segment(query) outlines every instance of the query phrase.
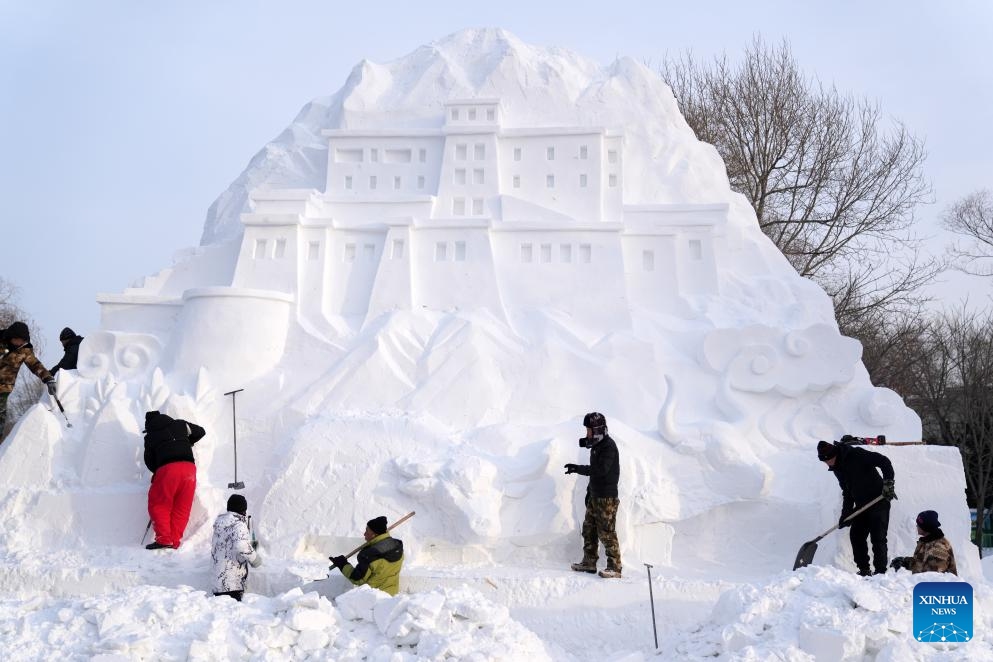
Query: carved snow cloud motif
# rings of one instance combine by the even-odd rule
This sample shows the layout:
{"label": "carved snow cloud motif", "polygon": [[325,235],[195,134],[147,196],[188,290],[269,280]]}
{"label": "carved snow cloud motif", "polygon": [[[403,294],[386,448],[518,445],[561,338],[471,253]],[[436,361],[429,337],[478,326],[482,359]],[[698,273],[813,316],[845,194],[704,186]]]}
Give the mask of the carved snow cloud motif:
{"label": "carved snow cloud motif", "polygon": [[755,393],[776,392],[793,398],[807,391],[822,391],[834,386],[847,383],[852,379],[861,355],[861,345],[855,340],[840,335],[836,329],[826,324],[817,324],[807,328],[788,332],[758,325],[737,329],[721,329],[711,332],[704,340],[702,351],[705,365],[724,376],[729,386],[737,390]]}

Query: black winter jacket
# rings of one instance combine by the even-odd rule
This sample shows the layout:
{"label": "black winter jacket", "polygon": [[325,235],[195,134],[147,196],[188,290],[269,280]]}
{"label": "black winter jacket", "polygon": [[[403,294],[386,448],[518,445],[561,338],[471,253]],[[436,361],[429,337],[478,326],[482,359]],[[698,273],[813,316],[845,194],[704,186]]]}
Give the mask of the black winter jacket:
{"label": "black winter jacket", "polygon": [[84,338],[78,335],[69,339],[64,345],[64,356],[50,371],[53,376],[61,369],[71,370],[77,368],[79,346]]}
{"label": "black winter jacket", "polygon": [[146,467],[154,474],[158,468],[173,462],[195,462],[191,446],[205,436],[205,430],[199,426],[180,419],[174,419],[157,411],[150,411],[145,416],[144,459]]}
{"label": "black winter jacket", "polygon": [[[895,477],[891,462],[885,455],[854,446],[838,445],[838,453],[834,466],[830,468],[841,487],[843,500],[842,511],[844,517],[881,494],[884,480],[891,480]],[[882,478],[877,470],[882,470]]]}
{"label": "black winter jacket", "polygon": [[577,465],[575,472],[590,477],[587,493],[588,498],[617,498],[618,494],[617,488],[619,479],[619,453],[615,442],[609,435],[605,435],[603,439],[595,444],[590,450],[590,465]]}

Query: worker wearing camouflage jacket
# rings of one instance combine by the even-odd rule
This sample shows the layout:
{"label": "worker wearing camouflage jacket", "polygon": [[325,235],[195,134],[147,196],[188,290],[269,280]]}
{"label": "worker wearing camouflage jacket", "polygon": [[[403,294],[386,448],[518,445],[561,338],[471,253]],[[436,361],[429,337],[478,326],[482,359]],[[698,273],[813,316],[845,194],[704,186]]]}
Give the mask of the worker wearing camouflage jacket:
{"label": "worker wearing camouflage jacket", "polygon": [[6,422],[6,406],[9,395],[13,391],[18,374],[22,364],[27,366],[36,376],[44,382],[50,395],[56,396],[56,385],[53,377],[35,355],[30,340],[29,330],[25,323],[18,321],[3,331],[0,340],[0,435],[2,435]]}
{"label": "worker wearing camouflage jacket", "polygon": [[930,572],[950,573],[957,575],[957,569],[952,546],[941,530],[938,515],[935,511],[930,510],[919,513],[916,520],[919,535],[919,539],[912,557],[898,557],[892,561],[891,567],[897,570],[901,568],[908,569],[913,573]]}
{"label": "worker wearing camouflage jacket", "polygon": [[332,564],[355,586],[366,584],[394,596],[399,592],[399,576],[404,559],[402,541],[391,537],[387,530],[387,518],[383,515],[368,521],[364,536],[366,544],[358,553],[356,566],[352,566],[344,556],[331,557]]}
{"label": "worker wearing camouflage jacket", "polygon": [[248,566],[257,567],[263,562],[257,551],[257,543],[252,540],[247,517],[247,501],[243,495],[234,494],[229,497],[226,512],[218,516],[213,525],[212,556],[214,580],[213,589],[214,596],[227,595],[241,602],[247,584],[248,574]]}

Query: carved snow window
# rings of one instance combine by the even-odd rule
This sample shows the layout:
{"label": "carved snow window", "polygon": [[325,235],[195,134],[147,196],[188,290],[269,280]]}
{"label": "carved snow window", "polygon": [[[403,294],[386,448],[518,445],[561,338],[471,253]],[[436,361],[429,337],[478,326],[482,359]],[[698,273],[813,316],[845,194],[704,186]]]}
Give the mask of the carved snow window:
{"label": "carved snow window", "polygon": [[554,160],[555,158],[555,148],[553,147],[548,147],[546,150],[546,159],[549,160]]}
{"label": "carved snow window", "polygon": [[267,240],[263,239],[256,239],[255,244],[254,253],[253,255],[254,259],[265,259],[266,255],[267,245]]}
{"label": "carved snow window", "polygon": [[580,174],[579,180],[579,184],[581,188],[586,188],[587,186],[587,175],[585,174]]}
{"label": "carved snow window", "polygon": [[555,184],[555,180],[554,175],[547,175],[546,178],[546,187],[549,188],[554,188]]}
{"label": "carved snow window", "polygon": [[422,174],[417,177],[417,188],[420,189],[424,189],[425,187],[425,178]]}
{"label": "carved snow window", "polygon": [[285,257],[286,243],[286,238],[280,238],[276,240],[274,250],[274,257],[278,259]]}
{"label": "carved snow window", "polygon": [[520,188],[521,181],[519,175],[514,175],[512,181],[513,188],[517,189]]}
{"label": "carved snow window", "polygon": [[435,261],[441,262],[447,260],[447,242],[436,242]]}
{"label": "carved snow window", "polygon": [[616,174],[610,174],[608,177],[608,186],[612,188],[616,187],[617,185],[617,178]]}
{"label": "carved snow window", "polygon": [[468,120],[470,121],[474,121],[476,120],[477,112],[475,108],[472,108],[468,110]]}
{"label": "carved snow window", "polygon": [[697,261],[702,259],[702,241],[698,239],[690,239],[689,242],[689,253],[691,259]]}
{"label": "carved snow window", "polygon": [[523,263],[531,263],[533,258],[532,252],[533,248],[531,243],[522,243],[520,246],[520,261]]}
{"label": "carved snow window", "polygon": [[467,173],[466,169],[459,168],[454,171],[454,183],[458,185],[465,185],[467,181]]}
{"label": "carved snow window", "polygon": [[370,151],[370,158],[371,162],[378,162],[379,158],[379,153],[377,148],[372,148]]}
{"label": "carved snow window", "polygon": [[346,243],[344,251],[344,261],[350,263],[355,262],[356,252],[356,245],[353,243]]}
{"label": "carved snow window", "polygon": [[560,244],[560,261],[564,263],[572,263],[572,244]]}
{"label": "carved snow window", "polygon": [[495,109],[493,108],[488,108],[486,111],[486,117],[487,121],[495,121]]}
{"label": "carved snow window", "polygon": [[308,260],[315,261],[319,259],[320,255],[320,242],[316,241],[310,241],[308,245]]}
{"label": "carved snow window", "polygon": [[453,214],[457,216],[464,216],[466,213],[466,203],[465,198],[454,198],[453,201]]}
{"label": "carved snow window", "polygon": [[369,177],[369,188],[374,191],[377,187],[377,176],[373,175]]}
{"label": "carved snow window", "polygon": [[472,215],[477,216],[483,215],[484,206],[484,202],[482,198],[472,198]]}
{"label": "carved snow window", "polygon": [[418,156],[419,162],[424,163],[426,162],[426,149],[422,148],[418,150]]}
{"label": "carved snow window", "polygon": [[403,259],[404,253],[404,241],[400,239],[393,239],[392,246],[391,259],[397,260],[398,259]]}
{"label": "carved snow window", "polygon": [[454,260],[458,262],[464,262],[466,258],[466,245],[465,241],[456,241],[455,244]]}
{"label": "carved snow window", "polygon": [[540,259],[542,263],[550,263],[551,261],[552,248],[551,244],[541,244],[540,251]]}
{"label": "carved snow window", "polygon": [[582,161],[588,159],[588,147],[585,145],[581,145],[579,151],[579,157]]}
{"label": "carved snow window", "polygon": [[344,188],[349,190],[353,188],[353,180],[352,176],[345,176],[344,181]]}
{"label": "carved snow window", "polygon": [[608,163],[613,164],[617,163],[618,155],[617,150],[608,150]]}
{"label": "carved snow window", "polygon": [[456,144],[455,156],[456,160],[463,161],[467,160],[467,144]]}
{"label": "carved snow window", "polygon": [[592,255],[591,246],[590,244],[580,244],[579,249],[579,255],[581,263],[590,263]]}
{"label": "carved snow window", "polygon": [[649,272],[654,271],[655,262],[654,259],[654,251],[650,250],[644,250],[642,258],[643,266],[643,270]]}
{"label": "carved snow window", "polygon": [[474,160],[485,160],[485,144],[481,143],[476,143],[474,146]]}
{"label": "carved snow window", "polygon": [[394,189],[397,190],[401,190],[402,180],[400,176],[395,176],[394,179]]}
{"label": "carved snow window", "polygon": [[513,157],[514,161],[521,161],[522,157],[522,148],[518,147],[515,147],[513,153]]}
{"label": "carved snow window", "polygon": [[455,108],[453,108],[450,112],[450,116],[453,121],[458,121],[460,116],[459,109]]}
{"label": "carved snow window", "polygon": [[484,184],[484,169],[473,169],[473,184]]}

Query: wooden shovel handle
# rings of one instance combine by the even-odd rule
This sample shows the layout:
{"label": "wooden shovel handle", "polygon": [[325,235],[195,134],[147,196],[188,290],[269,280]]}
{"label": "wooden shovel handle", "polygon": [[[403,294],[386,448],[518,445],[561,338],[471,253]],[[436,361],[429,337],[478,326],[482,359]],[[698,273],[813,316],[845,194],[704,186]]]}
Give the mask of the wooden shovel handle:
{"label": "wooden shovel handle", "polygon": [[[391,531],[395,528],[415,515],[415,511],[411,511],[411,512],[395,522],[387,528],[387,532]],[[354,555],[363,549],[368,543],[364,543],[359,546],[347,554],[346,553],[345,558],[348,558]]]}

